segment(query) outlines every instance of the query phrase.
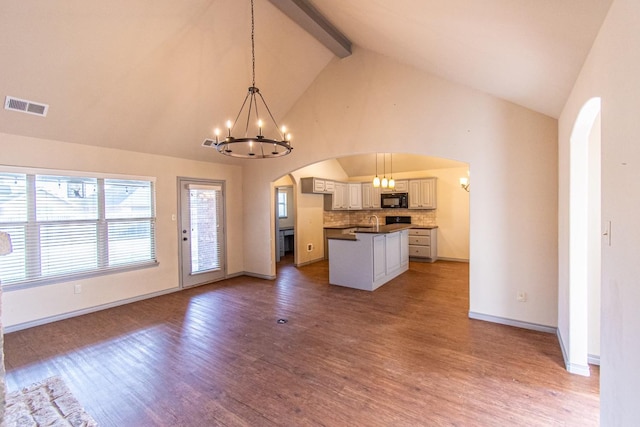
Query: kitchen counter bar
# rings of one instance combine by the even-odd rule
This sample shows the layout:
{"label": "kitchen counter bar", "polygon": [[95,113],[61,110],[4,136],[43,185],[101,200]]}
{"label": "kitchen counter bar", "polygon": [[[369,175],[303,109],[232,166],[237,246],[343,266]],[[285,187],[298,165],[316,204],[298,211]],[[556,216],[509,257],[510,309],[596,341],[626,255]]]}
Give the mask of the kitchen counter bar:
{"label": "kitchen counter bar", "polygon": [[344,286],[364,290],[372,291],[408,270],[408,229],[412,227],[408,224],[381,225],[378,230],[357,231],[352,234],[345,234],[328,238],[329,252],[329,284]]}

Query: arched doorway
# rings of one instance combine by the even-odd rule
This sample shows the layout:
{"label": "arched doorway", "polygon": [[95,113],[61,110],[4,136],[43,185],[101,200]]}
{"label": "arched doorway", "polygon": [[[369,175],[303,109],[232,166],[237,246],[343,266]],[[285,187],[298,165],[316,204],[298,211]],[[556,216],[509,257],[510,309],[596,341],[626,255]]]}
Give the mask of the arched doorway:
{"label": "arched doorway", "polygon": [[601,103],[600,98],[591,98],[582,108],[575,122],[570,141],[569,225],[569,342],[567,368],[569,372],[589,376],[589,363],[599,363],[600,295],[600,268],[601,264],[600,247],[600,213],[601,209],[600,194],[600,118]]}

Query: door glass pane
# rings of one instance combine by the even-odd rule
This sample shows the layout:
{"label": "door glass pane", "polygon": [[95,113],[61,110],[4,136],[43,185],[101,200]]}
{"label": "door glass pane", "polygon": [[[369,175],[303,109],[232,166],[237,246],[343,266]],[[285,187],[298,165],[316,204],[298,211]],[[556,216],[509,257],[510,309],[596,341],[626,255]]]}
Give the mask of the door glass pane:
{"label": "door glass pane", "polygon": [[219,236],[218,211],[220,202],[221,192],[218,188],[207,188],[203,186],[190,186],[189,192],[190,208],[191,242],[191,274],[220,269],[220,258],[219,253],[220,247]]}

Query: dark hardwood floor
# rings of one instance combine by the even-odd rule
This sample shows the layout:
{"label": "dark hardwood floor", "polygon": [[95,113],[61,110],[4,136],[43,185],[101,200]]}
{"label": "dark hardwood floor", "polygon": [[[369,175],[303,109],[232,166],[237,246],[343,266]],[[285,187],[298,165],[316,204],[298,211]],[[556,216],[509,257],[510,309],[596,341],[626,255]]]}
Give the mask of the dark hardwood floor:
{"label": "dark hardwood floor", "polygon": [[372,293],[328,285],[328,267],[326,261],[295,269],[289,257],[279,264],[277,281],[240,277],[5,335],[7,382],[10,391],[58,374],[101,426],[294,426],[315,425],[338,426],[416,426],[420,425],[497,426],[597,425],[599,421],[599,372],[596,366],[590,378],[567,374],[555,335],[531,331],[468,319],[468,264],[447,262],[411,263],[410,270]]}

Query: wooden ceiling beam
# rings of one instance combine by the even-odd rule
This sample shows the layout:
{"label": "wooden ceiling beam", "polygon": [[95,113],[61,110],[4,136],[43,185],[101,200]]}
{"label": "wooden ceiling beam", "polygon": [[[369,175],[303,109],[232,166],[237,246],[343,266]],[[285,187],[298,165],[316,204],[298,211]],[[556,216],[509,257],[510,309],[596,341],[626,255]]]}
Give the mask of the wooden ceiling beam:
{"label": "wooden ceiling beam", "polygon": [[351,41],[337,29],[307,0],[268,0],[303,29],[339,57],[343,58],[351,55]]}

